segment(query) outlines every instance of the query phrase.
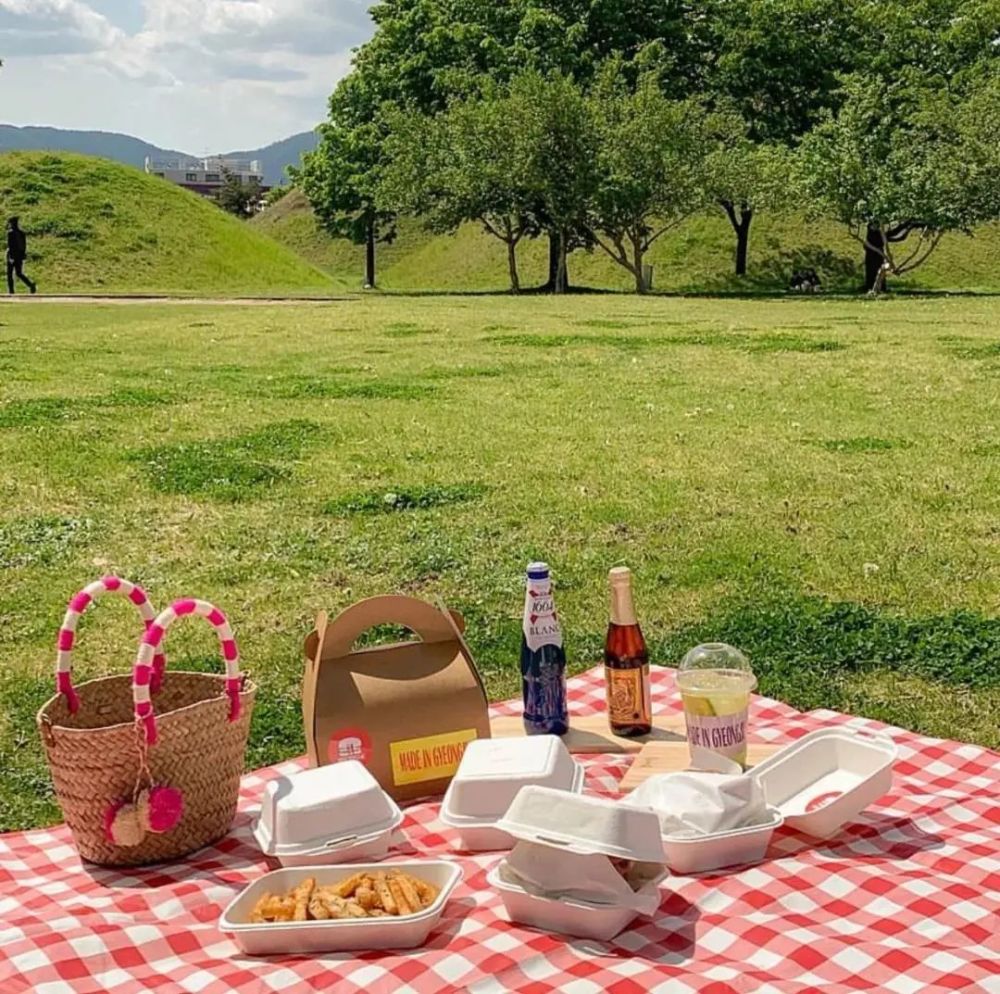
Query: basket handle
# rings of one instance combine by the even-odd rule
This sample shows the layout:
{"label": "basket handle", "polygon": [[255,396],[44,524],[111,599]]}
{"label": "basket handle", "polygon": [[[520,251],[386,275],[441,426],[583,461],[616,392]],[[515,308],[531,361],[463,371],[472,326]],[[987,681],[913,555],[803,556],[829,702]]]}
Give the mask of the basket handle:
{"label": "basket handle", "polygon": [[[79,709],[80,701],[72,682],[72,655],[75,642],[77,625],[82,614],[94,601],[106,593],[115,593],[127,597],[137,608],[147,629],[153,624],[155,612],[144,590],[139,586],[120,577],[109,575],[90,583],[71,598],[58,635],[56,665],[56,692],[64,697],[70,713],[75,715]],[[149,687],[154,694],[159,690],[167,660],[162,652],[157,652],[152,660],[152,674]]]}
{"label": "basket handle", "polygon": [[145,732],[145,740],[148,745],[155,744],[158,736],[155,716],[150,694],[156,655],[159,651],[166,632],[175,621],[182,617],[193,614],[205,618],[216,630],[226,668],[225,690],[230,702],[229,722],[238,720],[241,710],[240,695],[243,683],[240,671],[238,649],[230,626],[223,612],[208,602],[189,598],[179,600],[159,614],[142,637],[133,673],[133,697],[136,721],[142,724]]}

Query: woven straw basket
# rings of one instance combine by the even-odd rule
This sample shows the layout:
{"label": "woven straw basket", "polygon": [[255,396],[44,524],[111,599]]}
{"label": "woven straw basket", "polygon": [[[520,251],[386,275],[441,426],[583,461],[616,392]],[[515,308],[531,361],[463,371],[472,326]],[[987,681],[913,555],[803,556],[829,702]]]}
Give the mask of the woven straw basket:
{"label": "woven straw basket", "polygon": [[[57,663],[57,693],[39,712],[38,721],[58,800],[81,857],[103,866],[134,866],[182,857],[221,838],[229,830],[235,815],[256,687],[240,673],[237,649],[224,614],[205,601],[180,600],[157,617],[140,587],[115,577],[105,577],[73,597],[60,633]],[[146,627],[132,676],[113,676],[72,686],[71,658],[76,626],[81,613],[95,598],[108,591],[124,594],[138,607]],[[165,660],[160,649],[164,633],[175,620],[190,613],[204,617],[217,629],[226,663],[226,676],[186,672],[165,672]],[[116,843],[108,826],[115,809],[137,802],[141,790],[164,785],[180,792],[184,806],[178,822],[168,830],[148,830],[134,846]]]}

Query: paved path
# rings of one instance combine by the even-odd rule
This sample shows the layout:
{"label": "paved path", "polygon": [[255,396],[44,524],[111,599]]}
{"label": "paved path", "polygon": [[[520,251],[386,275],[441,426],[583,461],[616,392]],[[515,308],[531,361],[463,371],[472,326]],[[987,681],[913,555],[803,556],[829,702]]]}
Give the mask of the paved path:
{"label": "paved path", "polygon": [[208,305],[231,306],[291,306],[349,301],[357,298],[353,296],[345,296],[310,298],[296,297],[244,297],[222,298],[126,295],[114,296],[17,294],[0,296],[0,303],[16,305],[33,306],[45,303],[78,304],[151,305]]}

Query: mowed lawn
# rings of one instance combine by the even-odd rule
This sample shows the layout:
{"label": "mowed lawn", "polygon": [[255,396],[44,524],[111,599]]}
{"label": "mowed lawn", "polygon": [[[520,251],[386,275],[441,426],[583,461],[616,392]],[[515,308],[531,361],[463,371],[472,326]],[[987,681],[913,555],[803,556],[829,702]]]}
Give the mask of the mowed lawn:
{"label": "mowed lawn", "polygon": [[[361,597],[394,590],[443,599],[465,614],[471,645],[494,698],[516,694],[523,566],[536,557],[551,562],[572,668],[580,671],[598,661],[606,623],[606,569],[625,562],[635,571],[638,610],[656,663],[670,665],[699,640],[724,639],[748,651],[765,692],[805,709],[830,706],[944,736],[1000,747],[1000,298],[772,301],[606,297],[381,297],[299,306],[0,306],[0,829],[12,829],[57,819],[33,718],[51,692],[55,639],[68,595],[111,570],[144,584],[158,607],[183,594],[215,600],[234,622],[246,665],[261,684],[248,762],[256,766],[303,751],[300,709],[301,643],[318,608],[335,612]],[[140,629],[127,604],[104,602],[80,625],[77,678],[129,671]],[[172,630],[167,646],[172,667],[219,667],[212,633],[190,621]]]}

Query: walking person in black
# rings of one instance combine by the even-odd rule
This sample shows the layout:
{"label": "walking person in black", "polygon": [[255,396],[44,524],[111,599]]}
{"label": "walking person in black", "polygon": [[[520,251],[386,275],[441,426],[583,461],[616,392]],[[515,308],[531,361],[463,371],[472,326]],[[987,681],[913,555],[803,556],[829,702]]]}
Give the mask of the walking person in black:
{"label": "walking person in black", "polygon": [[8,222],[7,230],[6,275],[9,294],[14,294],[14,279],[15,275],[27,286],[32,294],[36,293],[37,285],[23,273],[23,264],[27,254],[27,241],[25,232],[19,227],[19,218],[11,217]]}

